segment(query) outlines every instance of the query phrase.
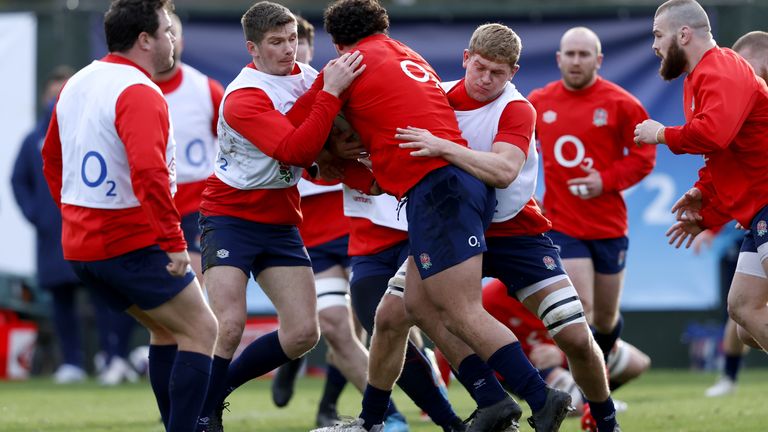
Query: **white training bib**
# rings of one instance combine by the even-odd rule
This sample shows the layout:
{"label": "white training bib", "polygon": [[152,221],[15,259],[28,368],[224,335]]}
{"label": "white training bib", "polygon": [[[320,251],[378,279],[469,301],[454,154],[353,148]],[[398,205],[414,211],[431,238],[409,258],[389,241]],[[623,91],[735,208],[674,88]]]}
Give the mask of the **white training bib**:
{"label": "white training bib", "polygon": [[292,187],[297,184],[303,172],[303,168],[284,164],[266,155],[239,133],[227,124],[223,114],[224,103],[229,94],[242,88],[258,88],[265,92],[277,110],[284,114],[292,107],[296,100],[310,88],[318,73],[311,66],[301,63],[297,63],[302,71],[298,74],[283,76],[270,75],[246,66],[226,89],[219,111],[218,136],[219,148],[215,163],[215,174],[223,182],[234,188],[246,190],[255,189],[276,189]]}
{"label": "white training bib", "polygon": [[407,231],[408,227],[405,208],[405,205],[400,206],[398,201],[394,196],[386,194],[374,196],[364,194],[356,190],[344,185],[343,190],[344,214],[349,217],[354,217],[365,218],[378,225],[402,231]]}
{"label": "white training bib", "polygon": [[218,144],[212,129],[212,122],[214,110],[208,77],[190,66],[182,64],[182,81],[180,86],[172,92],[165,95],[174,127],[175,139],[177,146],[176,162],[177,166],[177,180],[179,184],[196,182],[204,180],[210,176],[213,172]]}
{"label": "white training bib", "polygon": [[[469,147],[475,150],[488,152],[492,150],[493,141],[498,132],[499,121],[504,110],[509,103],[516,101],[526,100],[513,84],[507,82],[501,95],[492,102],[475,110],[467,111],[455,111],[462,135],[469,142]],[[506,189],[496,189],[496,198],[497,202],[493,222],[502,222],[511,219],[521,211],[535,193],[538,170],[538,155],[535,142],[535,136],[532,135],[530,141],[526,160],[517,177]],[[459,81],[443,82],[441,85],[446,92],[450,91]]]}
{"label": "white training bib", "polygon": [[[91,208],[109,209],[137,208],[140,204],[133,191],[125,145],[121,140],[115,127],[117,100],[126,88],[139,84],[148,86],[162,95],[161,90],[142,72],[134,66],[98,61],[94,61],[74,75],[63,88],[56,107],[56,112],[62,149],[63,166],[61,199],[62,203]],[[169,188],[173,194],[176,188],[175,169],[175,146],[172,123],[169,118],[169,136],[166,148],[166,159],[169,171]]]}

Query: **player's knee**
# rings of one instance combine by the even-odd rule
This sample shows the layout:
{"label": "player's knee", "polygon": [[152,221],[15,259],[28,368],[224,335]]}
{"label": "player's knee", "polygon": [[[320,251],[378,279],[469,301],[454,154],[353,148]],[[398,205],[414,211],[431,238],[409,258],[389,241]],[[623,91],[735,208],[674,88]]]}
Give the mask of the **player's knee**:
{"label": "player's knee", "polygon": [[539,317],[548,330],[550,335],[557,340],[559,333],[565,329],[569,329],[568,334],[573,333],[578,334],[585,333],[572,330],[572,326],[584,327],[586,320],[582,303],[574,287],[570,285],[551,292],[539,303],[538,312]]}
{"label": "player's knee", "polygon": [[350,342],[353,335],[351,326],[350,317],[347,311],[336,308],[331,308],[319,312],[319,321],[320,331],[331,346],[336,346]]}
{"label": "player's knee", "polygon": [[319,327],[317,321],[312,320],[308,320],[290,328],[285,328],[284,333],[286,337],[284,341],[284,348],[288,356],[292,358],[299,357],[313,348],[319,340],[320,334]]}
{"label": "player's knee", "polygon": [[593,339],[586,326],[572,326],[567,330],[561,331],[555,340],[558,346],[566,355],[570,359],[578,359],[583,360],[592,357],[596,348]]}
{"label": "player's knee", "polygon": [[402,302],[399,298],[390,296],[385,296],[380,303],[377,309],[374,322],[375,332],[381,334],[390,332],[399,333],[408,332],[411,325],[408,315]]}
{"label": "player's knee", "polygon": [[223,347],[228,351],[234,352],[234,349],[238,346],[242,336],[245,324],[245,320],[240,318],[223,316],[218,319],[218,344]]}
{"label": "player's knee", "polygon": [[611,333],[616,325],[618,318],[618,311],[612,311],[605,313],[597,314],[593,315],[592,322],[595,329],[600,333],[607,334]]}

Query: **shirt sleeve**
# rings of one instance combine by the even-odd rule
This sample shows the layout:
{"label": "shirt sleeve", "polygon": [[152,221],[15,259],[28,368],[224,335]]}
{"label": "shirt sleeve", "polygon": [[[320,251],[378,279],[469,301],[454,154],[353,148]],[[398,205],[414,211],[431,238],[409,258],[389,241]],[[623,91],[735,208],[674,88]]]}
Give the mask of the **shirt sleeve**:
{"label": "shirt sleeve", "polygon": [[691,82],[694,96],[693,102],[699,109],[685,125],[666,128],[664,134],[668,146],[673,153],[704,154],[723,149],[729,146],[739,131],[754,105],[758,94],[750,84],[754,82],[754,77],[742,77],[732,71],[710,68],[703,71]]}
{"label": "shirt sleeve", "polygon": [[635,100],[628,100],[623,103],[622,116],[622,121],[618,127],[616,139],[624,152],[624,157],[614,163],[608,168],[600,172],[603,183],[603,190],[609,192],[622,191],[637,183],[650,173],[655,166],[656,152],[656,145],[635,145],[634,140],[634,130],[636,125],[648,118],[648,114],[639,102]]}
{"label": "shirt sleeve", "polygon": [[210,90],[213,108],[213,115],[211,127],[212,127],[212,132],[214,136],[217,136],[218,126],[219,110],[221,102],[223,98],[224,93],[224,89],[221,83],[209,77],[208,82]]}
{"label": "shirt sleeve", "polygon": [[60,209],[61,206],[62,172],[62,151],[57,116],[55,107],[54,107],[42,150],[44,176],[45,176],[51,195]]}
{"label": "shirt sleeve", "polygon": [[309,167],[322,149],[331,128],[333,121],[341,106],[340,100],[327,92],[319,92],[313,102],[306,118],[292,120],[275,109],[269,97],[261,89],[247,88],[238,90],[228,95],[224,102],[224,116],[227,123],[236,130],[268,156],[289,165],[304,167]]}
{"label": "shirt sleeve", "polygon": [[532,105],[524,101],[515,101],[508,104],[503,111],[499,120],[498,131],[493,141],[509,143],[521,149],[527,158],[530,145],[530,140],[535,128],[536,112]]}
{"label": "shirt sleeve", "polygon": [[115,127],[120,138],[124,144],[129,165],[133,191],[140,203],[149,223],[156,234],[158,244],[165,252],[180,252],[187,248],[180,225],[180,216],[176,208],[170,191],[169,174],[166,158],[166,152],[169,135],[169,115],[165,99],[156,91],[145,85],[139,84],[128,87],[117,99]]}

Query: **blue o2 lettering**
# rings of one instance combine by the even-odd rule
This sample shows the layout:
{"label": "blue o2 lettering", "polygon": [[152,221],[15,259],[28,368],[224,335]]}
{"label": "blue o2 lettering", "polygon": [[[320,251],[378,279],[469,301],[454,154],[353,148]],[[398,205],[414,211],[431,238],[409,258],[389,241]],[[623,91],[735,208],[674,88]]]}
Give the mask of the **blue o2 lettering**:
{"label": "blue o2 lettering", "polygon": [[206,159],[206,149],[204,143],[201,139],[194,139],[188,143],[186,147],[185,154],[187,160],[190,165],[195,166],[201,166],[205,163]]}
{"label": "blue o2 lettering", "polygon": [[[81,170],[81,177],[85,185],[91,188],[95,188],[98,187],[105,182],[107,175],[107,169],[106,162],[101,154],[96,151],[89,151],[84,155]],[[112,180],[108,180],[107,183],[110,187],[106,193],[106,196],[112,197],[117,196],[115,191],[116,187],[116,183]],[[98,168],[98,175],[96,175],[94,180],[94,172],[93,167],[95,163]],[[88,167],[92,167],[89,171]],[[89,178],[89,173],[91,174]]]}

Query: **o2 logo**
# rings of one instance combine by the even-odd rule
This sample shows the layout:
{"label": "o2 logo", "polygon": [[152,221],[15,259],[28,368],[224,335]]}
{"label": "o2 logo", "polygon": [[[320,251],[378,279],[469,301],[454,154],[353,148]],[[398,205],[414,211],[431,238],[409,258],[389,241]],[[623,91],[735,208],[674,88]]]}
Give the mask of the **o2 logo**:
{"label": "o2 logo", "polygon": [[439,81],[433,74],[428,71],[422,66],[410,60],[405,60],[400,62],[400,66],[405,75],[412,79],[421,83],[426,83],[432,80],[438,88]]}
{"label": "o2 logo", "polygon": [[[107,169],[106,162],[102,155],[96,151],[89,151],[84,155],[81,170],[81,177],[85,185],[91,188],[96,188],[105,183],[110,186],[105,195],[109,197],[116,197],[117,195],[115,191],[116,187],[116,183],[112,180],[106,180],[107,176]],[[97,168],[94,170],[94,166]]]}
{"label": "o2 logo", "polygon": [[186,160],[190,165],[195,167],[199,167],[205,164],[207,158],[205,145],[203,141],[199,138],[191,141],[187,144],[185,151]]}
{"label": "o2 logo", "polygon": [[[573,168],[580,165],[587,170],[593,169],[594,161],[591,157],[585,157],[585,147],[582,141],[578,137],[571,135],[563,135],[555,142],[553,151],[555,159],[561,166],[568,168]],[[575,155],[573,158],[569,159],[564,156],[563,150],[566,145],[570,145],[574,147]]]}

